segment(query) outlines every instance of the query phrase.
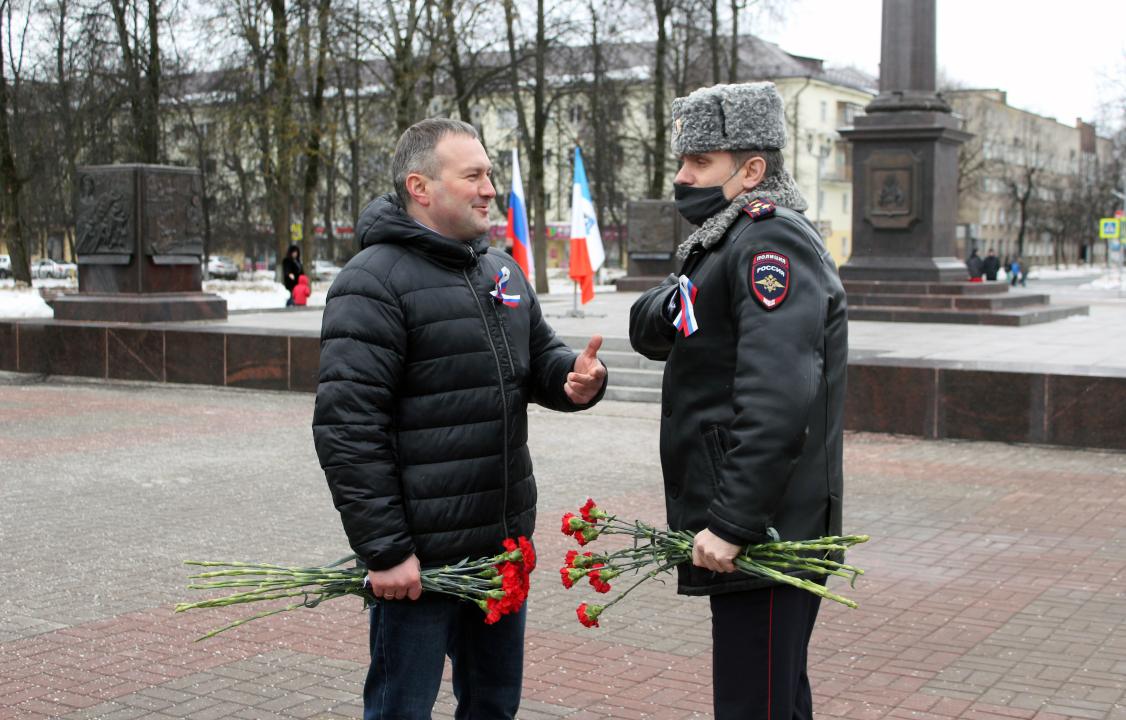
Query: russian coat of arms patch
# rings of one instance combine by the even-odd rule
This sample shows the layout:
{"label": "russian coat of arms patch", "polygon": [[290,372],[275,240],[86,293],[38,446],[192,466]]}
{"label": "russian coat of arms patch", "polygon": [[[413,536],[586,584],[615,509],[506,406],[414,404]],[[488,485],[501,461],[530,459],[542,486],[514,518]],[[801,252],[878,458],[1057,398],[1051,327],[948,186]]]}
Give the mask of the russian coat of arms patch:
{"label": "russian coat of arms patch", "polygon": [[790,286],[790,263],[787,257],[781,254],[770,251],[758,253],[753,257],[750,274],[750,283],[754,297],[765,310],[773,310],[780,306],[787,297]]}

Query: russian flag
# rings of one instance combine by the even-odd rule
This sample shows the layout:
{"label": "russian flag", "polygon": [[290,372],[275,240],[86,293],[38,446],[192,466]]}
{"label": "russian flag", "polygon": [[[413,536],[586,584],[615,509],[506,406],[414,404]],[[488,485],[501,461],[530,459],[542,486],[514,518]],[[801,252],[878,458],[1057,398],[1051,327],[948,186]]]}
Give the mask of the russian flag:
{"label": "russian flag", "polygon": [[576,145],[574,160],[574,171],[570,241],[570,256],[569,275],[581,288],[581,300],[584,305],[594,298],[594,275],[604,262],[605,254],[580,149]]}
{"label": "russian flag", "polygon": [[513,158],[513,169],[508,201],[506,239],[511,243],[513,256],[529,280],[534,283],[534,264],[529,231],[526,206],[518,157],[518,151],[514,148],[512,152]]}

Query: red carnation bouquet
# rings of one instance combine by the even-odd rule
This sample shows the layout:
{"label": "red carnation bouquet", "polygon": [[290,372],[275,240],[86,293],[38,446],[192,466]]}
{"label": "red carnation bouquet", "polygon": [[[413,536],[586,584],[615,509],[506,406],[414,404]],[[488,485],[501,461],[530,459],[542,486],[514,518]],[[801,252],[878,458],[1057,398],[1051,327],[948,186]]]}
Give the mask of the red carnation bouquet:
{"label": "red carnation bouquet", "polygon": [[[642,574],[637,581],[605,605],[581,603],[576,610],[579,621],[586,627],[597,627],[599,616],[641,584],[691,560],[695,532],[661,530],[640,521],[628,522],[600,509],[589,497],[577,514],[568,512],[562,518],[562,532],[574,538],[582,547],[604,535],[625,535],[633,540],[630,546],[607,553],[568,551],[560,573],[563,586],[569,589],[585,577],[598,594],[611,591],[610,581],[626,573]],[[870,538],[866,535],[823,537],[815,540],[777,541],[747,546],[733,562],[739,572],[794,586],[853,608],[858,607],[856,602],[830,591],[822,583],[811,581],[808,577],[838,576],[848,579],[851,586],[864,570],[841,562],[845,550]]]}
{"label": "red carnation bouquet", "polygon": [[[194,580],[207,580],[187,585],[189,589],[212,590],[240,589],[232,594],[192,603],[180,603],[175,608],[175,612],[300,597],[301,601],[259,613],[218,628],[197,639],[202,640],[256,619],[301,608],[313,608],[325,601],[351,595],[363,598],[365,608],[375,601],[368,584],[367,570],[362,567],[343,567],[358,558],[354,554],[322,567],[290,567],[263,563],[188,561],[184,564],[217,569],[188,576]],[[485,624],[495,623],[504,615],[519,611],[528,596],[530,574],[536,566],[536,556],[531,542],[522,536],[515,540],[508,538],[503,541],[504,552],[491,557],[464,561],[439,568],[429,568],[421,570],[421,584],[424,592],[435,592],[454,596],[478,605],[485,614]]]}

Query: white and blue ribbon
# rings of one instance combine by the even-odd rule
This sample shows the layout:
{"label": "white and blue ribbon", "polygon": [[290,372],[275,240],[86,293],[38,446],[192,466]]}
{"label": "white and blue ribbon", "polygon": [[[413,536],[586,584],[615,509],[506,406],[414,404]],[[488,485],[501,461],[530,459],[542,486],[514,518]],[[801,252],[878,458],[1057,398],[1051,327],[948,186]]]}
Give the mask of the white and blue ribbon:
{"label": "white and blue ribbon", "polygon": [[506,293],[507,285],[510,279],[510,269],[506,266],[502,266],[495,279],[496,287],[490,293],[497,301],[509,307],[518,307],[521,297],[519,294],[510,294]]}
{"label": "white and blue ribbon", "polygon": [[699,325],[695,314],[694,303],[698,290],[691,282],[686,275],[682,275],[678,278],[680,301],[680,311],[673,321],[674,326],[687,337],[699,330]]}

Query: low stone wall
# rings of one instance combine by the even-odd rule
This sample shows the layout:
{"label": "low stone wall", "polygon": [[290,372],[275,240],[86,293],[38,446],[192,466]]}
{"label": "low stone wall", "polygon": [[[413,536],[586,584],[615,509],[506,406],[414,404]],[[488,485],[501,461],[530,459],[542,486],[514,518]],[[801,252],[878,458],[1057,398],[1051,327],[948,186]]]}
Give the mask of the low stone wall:
{"label": "low stone wall", "polygon": [[[1126,450],[1126,373],[1092,373],[1089,368],[1044,365],[998,365],[853,356],[849,364],[846,422],[848,430],[903,434],[923,437],[994,441]],[[281,334],[268,330],[220,326],[172,324],[135,325],[44,320],[0,321],[0,370],[36,374],[199,384],[273,390],[312,392],[316,389],[319,354],[319,334],[310,331]]]}

